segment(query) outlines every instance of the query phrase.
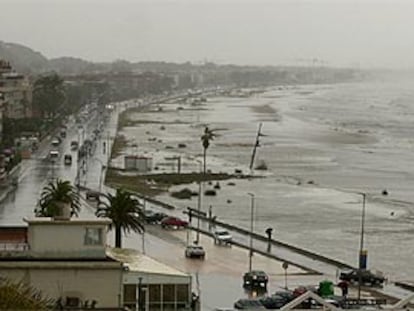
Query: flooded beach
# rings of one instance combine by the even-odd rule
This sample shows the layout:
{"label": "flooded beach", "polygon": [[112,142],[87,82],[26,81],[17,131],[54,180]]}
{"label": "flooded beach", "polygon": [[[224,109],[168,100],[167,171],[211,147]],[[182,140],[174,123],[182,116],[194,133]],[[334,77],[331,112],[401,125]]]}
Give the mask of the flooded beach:
{"label": "flooded beach", "polygon": [[[414,105],[414,81],[378,80],[343,84],[279,86],[249,97],[209,96],[206,102],[187,101],[153,105],[142,111],[131,111],[128,115],[129,122],[118,132],[127,139],[127,146],[111,164],[122,167],[124,154],[152,157],[154,173],[178,171],[177,157],[180,157],[181,172],[197,172],[202,169],[203,149],[200,138],[206,126],[217,131],[207,150],[207,171],[232,173],[239,169],[245,174],[252,174],[253,178],[222,181],[216,196],[203,196],[201,209],[207,212],[211,206],[212,212],[221,220],[248,228],[250,220],[250,192],[256,196],[255,231],[263,234],[266,228],[273,228],[274,238],[357,266],[361,225],[362,193],[366,193],[365,247],[368,251],[368,268],[381,271],[391,280],[414,280],[414,271],[411,266],[414,250],[414,196],[411,190],[414,186],[414,169],[411,164],[414,154],[413,125]],[[161,194],[156,198],[176,206],[177,214],[189,207],[197,207],[197,197],[184,200],[174,199],[169,193],[186,187],[196,191],[199,185],[191,184],[171,187],[168,193]],[[268,170],[248,170],[259,123],[263,125],[255,163],[265,163]],[[202,190],[213,189],[214,184],[205,182]]]}

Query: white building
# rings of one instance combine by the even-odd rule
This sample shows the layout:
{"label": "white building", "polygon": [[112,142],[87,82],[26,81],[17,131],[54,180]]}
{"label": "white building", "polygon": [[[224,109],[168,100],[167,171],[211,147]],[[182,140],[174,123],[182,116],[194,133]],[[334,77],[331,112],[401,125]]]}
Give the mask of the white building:
{"label": "white building", "polygon": [[138,171],[136,172],[146,173],[152,170],[152,158],[143,156],[130,155],[126,155],[124,158],[124,164],[125,170],[133,170]]}
{"label": "white building", "polygon": [[83,307],[106,308],[118,311],[126,305],[136,311],[141,304],[141,310],[158,310],[162,311],[177,310],[189,310],[191,302],[191,276],[171,268],[133,250],[113,249],[107,247],[107,233],[110,220],[106,219],[78,220],[62,217],[58,220],[47,218],[24,219],[28,226],[19,228],[13,227],[0,227],[0,275],[14,281],[23,281],[42,291],[46,296],[57,301],[65,308],[79,308]]}
{"label": "white building", "polygon": [[134,250],[118,249],[111,249],[107,254],[112,258],[124,263],[123,284],[123,297],[124,305],[133,310],[169,311],[178,310],[190,310],[191,300],[191,276],[159,262]]}

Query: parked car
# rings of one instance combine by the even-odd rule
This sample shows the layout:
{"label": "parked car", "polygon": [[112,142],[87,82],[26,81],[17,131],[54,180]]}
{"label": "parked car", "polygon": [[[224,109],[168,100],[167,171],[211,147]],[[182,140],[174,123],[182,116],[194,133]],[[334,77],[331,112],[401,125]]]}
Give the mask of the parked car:
{"label": "parked car", "polygon": [[213,234],[214,236],[214,243],[217,244],[228,244],[232,242],[232,236],[226,229],[222,229],[218,228],[220,229],[216,229]]}
{"label": "parked car", "polygon": [[353,269],[351,270],[345,270],[340,273],[339,279],[343,281],[346,281],[354,283],[358,283],[360,278],[361,278],[361,280],[362,284],[366,285],[375,286],[382,286],[385,280],[385,277],[380,273],[375,273],[369,270],[363,270]]}
{"label": "parked car", "polygon": [[268,278],[267,274],[263,271],[259,270],[253,270],[245,273],[243,277],[243,286],[246,287],[258,287],[267,288]]}
{"label": "parked car", "polygon": [[200,245],[188,245],[185,250],[185,256],[188,258],[197,258],[204,259],[205,257],[205,252],[204,248]]}
{"label": "parked car", "polygon": [[296,298],[291,291],[278,291],[273,294],[274,295],[268,296],[264,296],[259,298],[259,301],[264,305],[266,309],[279,309],[291,301],[295,298]]}
{"label": "parked car", "polygon": [[164,218],[168,217],[168,215],[164,213],[160,212],[156,212],[148,209],[143,212],[145,221],[150,224],[153,224],[161,222]]}
{"label": "parked car", "polygon": [[49,153],[49,158],[51,161],[55,161],[59,156],[59,151],[55,150],[51,150]]}
{"label": "parked car", "polygon": [[179,228],[186,227],[188,226],[188,222],[184,220],[179,219],[181,218],[174,217],[168,216],[170,217],[165,217],[165,218],[161,220],[161,224],[162,228],[175,227]]}
{"label": "parked car", "polygon": [[277,295],[270,295],[272,296],[268,296],[260,297],[259,299],[260,303],[267,309],[279,309],[288,303],[289,303],[290,300],[289,300],[284,297]]}
{"label": "parked car", "polygon": [[51,143],[52,145],[52,146],[56,147],[60,145],[61,141],[59,138],[54,138]]}
{"label": "parked car", "polygon": [[296,297],[293,293],[293,292],[288,290],[285,290],[281,291],[276,291],[273,295],[282,297],[289,302],[295,299]]}
{"label": "parked car", "polygon": [[71,141],[70,145],[71,149],[72,150],[76,150],[78,149],[78,145],[79,145],[77,141]]}
{"label": "parked car", "polygon": [[72,156],[69,154],[65,154],[64,157],[64,164],[67,165],[71,165],[72,163]]}
{"label": "parked car", "polygon": [[100,195],[100,193],[96,191],[87,191],[86,194],[86,199],[89,200],[94,200],[99,201]]}
{"label": "parked car", "polygon": [[303,287],[302,285],[295,288],[292,293],[295,298],[298,297],[307,292],[310,291],[316,294],[318,293],[318,291],[317,287],[312,285],[304,286]]}
{"label": "parked car", "polygon": [[234,308],[237,309],[251,310],[252,309],[265,309],[265,308],[259,300],[255,299],[238,299],[234,304]]}

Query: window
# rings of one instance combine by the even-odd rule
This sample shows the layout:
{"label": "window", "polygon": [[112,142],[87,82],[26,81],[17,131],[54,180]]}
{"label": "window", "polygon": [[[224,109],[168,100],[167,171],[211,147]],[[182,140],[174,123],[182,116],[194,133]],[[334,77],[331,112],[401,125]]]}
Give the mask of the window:
{"label": "window", "polygon": [[164,285],[163,286],[163,302],[166,303],[170,302],[174,303],[175,299],[175,285],[171,284],[166,284]]}
{"label": "window", "polygon": [[154,311],[159,311],[162,309],[161,298],[161,285],[159,284],[152,284],[148,285],[149,294],[148,299],[149,297],[149,310]]}
{"label": "window", "polygon": [[102,245],[103,243],[102,232],[103,232],[102,228],[87,228],[85,229],[84,244],[87,245]]}
{"label": "window", "polygon": [[149,285],[149,302],[151,303],[160,302],[161,300],[161,285],[157,284],[151,285],[153,284]]}
{"label": "window", "polygon": [[177,302],[182,302],[187,303],[189,300],[189,292],[188,285],[186,284],[178,284],[176,285],[177,293]]}
{"label": "window", "polygon": [[134,285],[124,285],[124,303],[127,304],[135,304],[136,302],[136,285],[132,284]]}

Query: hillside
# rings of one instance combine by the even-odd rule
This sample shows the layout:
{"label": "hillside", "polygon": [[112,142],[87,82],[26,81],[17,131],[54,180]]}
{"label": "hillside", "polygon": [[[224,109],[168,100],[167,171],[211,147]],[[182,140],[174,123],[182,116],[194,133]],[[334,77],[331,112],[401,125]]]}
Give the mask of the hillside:
{"label": "hillside", "polygon": [[304,83],[333,83],[353,80],[362,76],[358,70],[323,67],[293,67],[271,66],[255,66],[219,65],[212,63],[206,63],[199,65],[195,65],[189,62],[177,63],[158,61],[147,62],[143,61],[134,63],[124,60],[116,60],[112,62],[92,62],[73,57],[62,57],[50,59],[28,47],[20,44],[0,42],[0,58],[11,62],[14,69],[18,72],[35,75],[53,71],[63,76],[70,75],[106,73],[144,72],[149,71],[163,73],[181,74],[180,87],[191,88],[194,83],[192,74],[204,73],[204,83],[214,85],[218,83],[234,83],[240,86],[245,86],[269,84]]}
{"label": "hillside", "polygon": [[0,58],[10,61],[14,69],[19,72],[30,74],[35,74],[47,71],[49,70],[49,62],[47,58],[40,53],[33,50],[25,46],[19,44],[11,43],[7,43],[0,40]]}

